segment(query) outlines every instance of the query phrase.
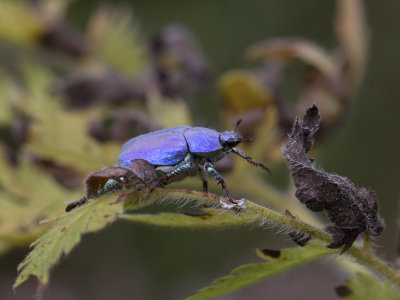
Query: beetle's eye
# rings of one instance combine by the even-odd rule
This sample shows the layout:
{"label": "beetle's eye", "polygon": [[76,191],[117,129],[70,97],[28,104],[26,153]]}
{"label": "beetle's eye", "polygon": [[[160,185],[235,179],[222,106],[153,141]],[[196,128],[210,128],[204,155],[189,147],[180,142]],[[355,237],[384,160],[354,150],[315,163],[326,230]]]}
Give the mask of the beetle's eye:
{"label": "beetle's eye", "polygon": [[233,139],[231,139],[227,141],[226,144],[227,147],[232,148],[238,145],[239,141],[235,139],[235,140]]}

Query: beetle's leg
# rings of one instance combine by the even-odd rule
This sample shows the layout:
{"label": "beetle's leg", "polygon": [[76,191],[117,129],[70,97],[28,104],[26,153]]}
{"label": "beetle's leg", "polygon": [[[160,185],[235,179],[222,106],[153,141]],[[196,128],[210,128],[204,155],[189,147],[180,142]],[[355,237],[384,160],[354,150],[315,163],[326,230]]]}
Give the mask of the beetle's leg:
{"label": "beetle's leg", "polygon": [[225,192],[230,203],[235,204],[237,204],[232,198],[229,191],[227,186],[224,181],[222,177],[217,171],[211,162],[206,162],[204,165],[205,170],[210,174],[217,180],[218,184],[222,184],[221,185]]}
{"label": "beetle's leg", "polygon": [[168,181],[172,178],[180,175],[190,169],[193,168],[193,163],[191,162],[187,162],[177,166],[177,168],[176,168],[161,178],[159,180],[157,185],[163,184],[161,185],[167,184]]}
{"label": "beetle's leg", "polygon": [[250,163],[255,166],[258,166],[264,169],[270,173],[271,175],[271,172],[268,167],[259,162],[254,161],[254,160],[243,151],[235,147],[233,147],[232,150],[232,152],[247,160]]}
{"label": "beetle's leg", "polygon": [[208,173],[206,169],[205,168],[204,164],[199,164],[197,167],[199,175],[202,181],[203,185],[203,192],[206,194],[208,194]]}
{"label": "beetle's leg", "polygon": [[208,181],[203,179],[202,182],[203,180],[203,192],[207,194],[208,192]]}
{"label": "beetle's leg", "polygon": [[88,199],[85,195],[84,197],[78,200],[74,201],[67,205],[66,210],[66,212],[68,212],[74,209],[75,208],[80,206],[86,203],[87,201],[88,203]]}

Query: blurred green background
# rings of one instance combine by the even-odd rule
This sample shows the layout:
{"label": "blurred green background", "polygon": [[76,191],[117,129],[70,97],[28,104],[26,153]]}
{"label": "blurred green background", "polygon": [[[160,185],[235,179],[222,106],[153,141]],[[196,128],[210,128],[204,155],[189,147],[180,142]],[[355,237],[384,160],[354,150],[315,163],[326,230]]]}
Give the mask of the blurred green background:
{"label": "blurred green background", "polygon": [[[226,274],[240,264],[257,261],[256,257],[250,250],[254,248],[277,248],[292,244],[285,235],[272,235],[272,231],[255,228],[235,228],[228,230],[198,230],[168,229],[120,222],[99,233],[85,236],[81,244],[56,268],[43,299],[179,299],[210,283],[212,279]],[[340,131],[326,142],[318,154],[317,161],[327,172],[334,172],[348,177],[360,186],[367,186],[377,191],[381,212],[387,224],[385,232],[376,242],[378,253],[390,261],[396,259],[398,203],[399,197],[400,144],[399,140],[400,120],[398,116],[400,93],[397,82],[400,68],[400,42],[398,33],[400,2],[393,0],[383,2],[366,0],[367,19],[371,34],[370,53],[366,75],[348,118]],[[112,1],[112,4],[127,3],[131,5],[143,31],[148,37],[165,25],[171,23],[182,23],[193,31],[216,76],[231,68],[244,66],[243,53],[249,44],[272,37],[297,36],[312,40],[328,49],[335,45],[332,24],[336,1],[292,1],[286,0],[260,1]],[[221,298],[232,299],[337,299],[332,288],[341,284],[346,275],[326,259],[305,266]],[[26,248],[12,250],[0,258],[0,299],[31,299],[35,289],[34,280],[18,288],[15,295],[11,288],[16,275],[16,267],[27,252]],[[78,29],[84,29],[91,11],[105,1],[75,1],[68,10],[67,20]],[[216,90],[211,90],[195,104],[199,114],[195,118],[209,124],[215,124],[217,115]]]}

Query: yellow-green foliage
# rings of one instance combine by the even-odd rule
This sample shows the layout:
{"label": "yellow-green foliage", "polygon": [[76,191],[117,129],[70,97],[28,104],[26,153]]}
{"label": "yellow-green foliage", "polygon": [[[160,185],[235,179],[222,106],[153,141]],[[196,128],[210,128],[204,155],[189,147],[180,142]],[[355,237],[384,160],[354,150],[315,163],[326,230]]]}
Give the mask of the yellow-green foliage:
{"label": "yellow-green foliage", "polygon": [[275,258],[264,254],[261,250],[257,250],[257,254],[263,259],[269,262],[255,263],[241,266],[233,270],[230,275],[216,279],[213,285],[207,287],[202,289],[196,294],[185,299],[190,300],[195,300],[208,299],[237,290],[273,275],[284,271],[300,264],[308,262],[319,258],[328,255],[330,252],[327,248],[308,246],[306,247],[300,248],[283,249],[279,251],[279,257]]}
{"label": "yellow-green foliage", "polygon": [[33,44],[38,37],[44,30],[44,25],[38,16],[34,14],[27,3],[27,2],[19,0],[4,0],[0,2],[0,38],[6,39],[12,42],[27,45]]}
{"label": "yellow-green foliage", "polygon": [[118,70],[131,77],[136,77],[142,74],[148,67],[148,55],[138,28],[137,22],[134,19],[130,9],[122,6],[115,8],[104,6],[97,10],[92,16],[89,22],[87,36],[91,49],[94,53],[96,59],[104,63],[104,67]]}
{"label": "yellow-green foliage", "polygon": [[103,228],[108,224],[114,222],[118,215],[123,212],[124,202],[115,203],[116,196],[110,195],[92,202],[82,207],[77,208],[54,219],[45,222],[55,221],[56,223],[48,231],[32,244],[34,248],[21,264],[18,267],[20,273],[15,283],[14,287],[16,287],[25,281],[31,276],[36,276],[42,286],[47,284],[50,274],[50,269],[60,258],[64,254],[68,254],[81,239],[81,236],[85,233],[97,231]]}
{"label": "yellow-green foliage", "polygon": [[79,197],[79,192],[71,191],[61,187],[50,175],[41,170],[36,166],[27,158],[21,157],[20,166],[17,168],[12,167],[5,161],[3,156],[0,160],[0,183],[4,188],[0,190],[0,221],[0,241],[8,243],[12,245],[23,245],[29,242],[43,232],[47,228],[39,225],[39,221],[45,218],[52,216],[58,212],[62,211],[67,201]]}

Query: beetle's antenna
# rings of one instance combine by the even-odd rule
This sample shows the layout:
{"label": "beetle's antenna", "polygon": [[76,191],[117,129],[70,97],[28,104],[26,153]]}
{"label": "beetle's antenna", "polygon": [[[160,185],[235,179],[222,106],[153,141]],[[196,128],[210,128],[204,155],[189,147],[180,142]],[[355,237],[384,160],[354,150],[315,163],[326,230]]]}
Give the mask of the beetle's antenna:
{"label": "beetle's antenna", "polygon": [[242,122],[242,118],[239,118],[237,122],[236,123],[235,127],[234,132],[236,132],[239,126]]}

